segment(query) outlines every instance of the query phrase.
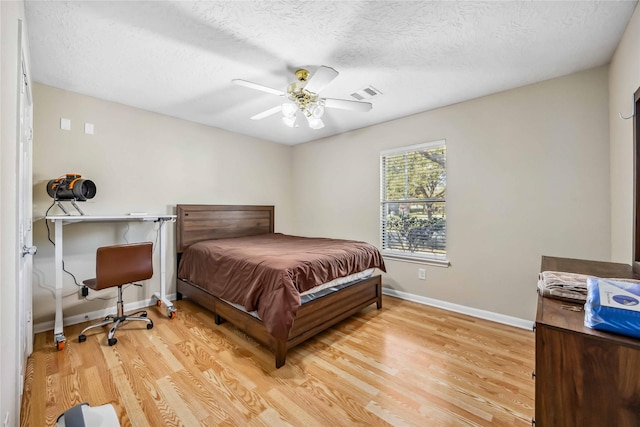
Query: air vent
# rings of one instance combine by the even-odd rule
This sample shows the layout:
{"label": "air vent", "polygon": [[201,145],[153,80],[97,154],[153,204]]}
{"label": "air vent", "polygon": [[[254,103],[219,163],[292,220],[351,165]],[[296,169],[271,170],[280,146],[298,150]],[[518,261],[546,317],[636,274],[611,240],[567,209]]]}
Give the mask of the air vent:
{"label": "air vent", "polygon": [[383,93],[372,86],[369,86],[365,88],[351,94],[351,96],[355,99],[359,101],[366,100],[378,95],[382,94]]}

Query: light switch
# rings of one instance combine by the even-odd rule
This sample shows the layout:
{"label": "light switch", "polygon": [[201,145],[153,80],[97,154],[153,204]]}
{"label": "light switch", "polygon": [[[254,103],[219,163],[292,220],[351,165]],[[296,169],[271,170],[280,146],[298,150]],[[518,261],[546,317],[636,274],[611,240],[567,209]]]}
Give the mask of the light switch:
{"label": "light switch", "polygon": [[85,134],[94,134],[94,124],[85,122],[84,129]]}
{"label": "light switch", "polygon": [[60,128],[63,130],[70,130],[71,128],[71,120],[66,118],[61,118],[60,121]]}

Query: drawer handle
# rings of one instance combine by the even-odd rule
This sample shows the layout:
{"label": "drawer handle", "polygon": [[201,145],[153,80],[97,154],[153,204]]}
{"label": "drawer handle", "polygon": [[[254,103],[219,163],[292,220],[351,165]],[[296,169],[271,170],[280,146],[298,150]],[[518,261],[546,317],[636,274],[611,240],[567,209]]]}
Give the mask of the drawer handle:
{"label": "drawer handle", "polygon": [[531,374],[532,379],[535,379],[536,373],[535,375],[535,370],[533,370]]}

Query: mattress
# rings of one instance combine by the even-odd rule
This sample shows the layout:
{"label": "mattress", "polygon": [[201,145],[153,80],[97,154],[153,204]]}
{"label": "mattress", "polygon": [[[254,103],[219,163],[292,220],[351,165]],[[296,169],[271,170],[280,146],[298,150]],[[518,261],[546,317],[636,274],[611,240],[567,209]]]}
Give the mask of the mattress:
{"label": "mattress", "polygon": [[[300,294],[301,300],[301,305],[321,297],[353,285],[372,276],[375,269],[367,269],[367,270],[344,277],[333,280],[310,290]],[[246,312],[256,318],[261,320],[256,310],[248,312],[242,305],[241,305],[223,299],[223,301],[239,310]]]}

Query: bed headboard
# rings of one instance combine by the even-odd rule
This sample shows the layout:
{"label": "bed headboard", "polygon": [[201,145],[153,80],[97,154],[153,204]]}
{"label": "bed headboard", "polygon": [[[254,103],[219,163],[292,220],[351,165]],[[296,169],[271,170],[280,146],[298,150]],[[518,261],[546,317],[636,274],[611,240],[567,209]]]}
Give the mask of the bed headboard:
{"label": "bed headboard", "polygon": [[191,245],[200,241],[263,234],[274,232],[274,206],[230,205],[177,205],[176,249],[179,254]]}

